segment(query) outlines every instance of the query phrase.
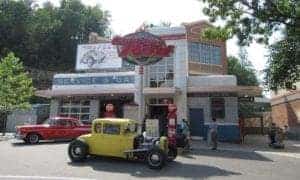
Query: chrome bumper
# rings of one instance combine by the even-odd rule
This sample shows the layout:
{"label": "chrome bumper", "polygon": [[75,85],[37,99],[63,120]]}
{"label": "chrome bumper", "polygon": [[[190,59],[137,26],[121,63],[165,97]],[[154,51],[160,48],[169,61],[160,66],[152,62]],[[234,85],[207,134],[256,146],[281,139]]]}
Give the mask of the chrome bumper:
{"label": "chrome bumper", "polygon": [[15,136],[16,139],[23,140],[25,137],[25,135],[22,135],[18,133],[16,133]]}

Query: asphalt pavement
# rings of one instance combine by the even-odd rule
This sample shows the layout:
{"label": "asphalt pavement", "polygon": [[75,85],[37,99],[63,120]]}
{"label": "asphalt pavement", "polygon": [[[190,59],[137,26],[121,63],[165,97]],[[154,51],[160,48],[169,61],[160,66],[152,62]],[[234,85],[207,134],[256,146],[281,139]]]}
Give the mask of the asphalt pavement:
{"label": "asphalt pavement", "polygon": [[13,140],[7,141],[0,141],[0,179],[10,180],[14,179],[18,180],[22,179],[53,180],[79,180],[84,179],[88,180],[95,179],[106,179],[104,180],[115,179],[121,180],[130,179],[223,179],[246,179],[257,180],[261,179],[296,180],[300,180],[300,158],[266,151],[242,151],[225,148],[214,151],[207,149],[195,147],[198,144],[194,144],[194,150],[179,157],[173,162],[168,164],[161,171],[148,169],[147,165],[141,162],[125,161],[126,160],[98,157],[92,157],[83,163],[71,163],[68,157],[67,152],[68,142],[45,142],[35,145],[27,145],[22,142]]}

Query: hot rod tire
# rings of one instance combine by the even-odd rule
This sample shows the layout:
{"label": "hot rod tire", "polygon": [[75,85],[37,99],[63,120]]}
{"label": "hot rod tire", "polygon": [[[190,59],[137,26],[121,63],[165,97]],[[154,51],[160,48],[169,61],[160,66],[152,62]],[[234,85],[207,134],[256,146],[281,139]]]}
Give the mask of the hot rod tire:
{"label": "hot rod tire", "polygon": [[153,149],[149,151],[146,158],[147,163],[149,167],[149,168],[154,169],[161,169],[164,165],[166,160],[166,156],[164,152],[162,150],[158,149]]}
{"label": "hot rod tire", "polygon": [[175,147],[169,147],[168,156],[167,160],[170,162],[175,160],[177,156],[177,148]]}
{"label": "hot rod tire", "polygon": [[31,133],[26,136],[26,141],[24,142],[32,144],[37,144],[39,142],[40,138],[39,134],[35,133]]}
{"label": "hot rod tire", "polygon": [[70,158],[72,162],[81,162],[85,160],[88,154],[88,145],[83,142],[78,140],[76,140],[72,141],[69,145],[68,152],[69,158]]}

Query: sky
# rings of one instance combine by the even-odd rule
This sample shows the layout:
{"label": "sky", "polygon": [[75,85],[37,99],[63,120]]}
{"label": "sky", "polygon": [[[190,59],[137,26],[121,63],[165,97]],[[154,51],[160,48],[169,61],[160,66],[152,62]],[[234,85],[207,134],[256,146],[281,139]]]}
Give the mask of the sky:
{"label": "sky", "polygon": [[[196,0],[81,0],[84,4],[92,6],[99,5],[104,10],[109,10],[111,17],[111,24],[110,26],[114,34],[123,35],[134,31],[144,22],[150,22],[154,24],[157,24],[161,22],[171,22],[172,26],[177,26],[184,22],[191,22],[201,20],[207,20],[208,18],[201,11],[203,4]],[[248,58],[252,63],[254,67],[260,80],[263,76],[261,71],[265,68],[267,58],[266,56],[268,52],[266,48],[262,45],[256,43],[252,43],[247,49],[248,53]],[[227,55],[231,55],[238,56],[239,48],[236,43],[236,39],[232,39],[227,41]],[[60,0],[49,0],[54,4],[58,5]],[[41,3],[48,0],[37,0]]]}

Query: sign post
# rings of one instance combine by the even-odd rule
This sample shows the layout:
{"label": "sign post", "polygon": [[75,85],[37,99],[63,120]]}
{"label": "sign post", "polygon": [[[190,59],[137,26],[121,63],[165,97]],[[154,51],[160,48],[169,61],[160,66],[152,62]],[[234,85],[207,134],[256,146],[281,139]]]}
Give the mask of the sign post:
{"label": "sign post", "polygon": [[134,64],[139,66],[140,85],[138,90],[139,94],[139,119],[141,123],[143,120],[144,101],[143,92],[143,67],[147,65],[153,64],[159,61],[164,57],[170,56],[173,51],[174,47],[172,46],[167,46],[164,40],[159,37],[152,34],[144,31],[140,31],[135,33],[129,34],[122,37],[117,36],[112,39],[112,44],[117,46],[118,54],[121,58],[129,63]]}

